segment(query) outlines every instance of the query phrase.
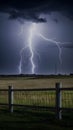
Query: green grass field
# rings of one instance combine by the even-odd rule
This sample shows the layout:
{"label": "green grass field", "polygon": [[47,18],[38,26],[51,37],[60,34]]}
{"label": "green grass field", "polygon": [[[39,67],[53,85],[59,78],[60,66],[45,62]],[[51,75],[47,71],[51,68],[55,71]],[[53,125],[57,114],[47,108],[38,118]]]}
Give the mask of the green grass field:
{"label": "green grass field", "polygon": [[[43,110],[37,109],[39,110],[28,109],[30,110],[25,109],[24,107],[22,108],[15,107],[14,109],[14,113],[10,114],[8,111],[8,108],[1,106],[0,107],[0,130],[8,130],[13,129],[22,130],[26,129],[27,130],[35,129],[42,130],[73,130],[73,112],[67,112],[63,114],[63,119],[60,121],[56,120],[55,117],[55,112],[54,112]],[[72,75],[71,77],[65,76],[67,77],[62,76],[64,77],[59,77],[40,79],[36,79],[25,77],[27,78],[22,77],[18,77],[2,78],[0,80],[0,89],[6,88],[6,89],[11,85],[15,88],[46,88],[55,87],[55,83],[57,82],[61,82],[63,87],[73,87],[73,79]],[[55,106],[55,92],[44,91],[36,92],[31,92],[25,91],[27,92],[14,92],[14,103],[17,104],[29,105],[42,106]],[[69,91],[68,92],[64,91],[66,92],[62,92],[62,106],[64,107],[68,107],[73,108],[73,92]],[[0,103],[8,103],[8,96],[7,92],[0,92]]]}
{"label": "green grass field", "polygon": [[[7,88],[8,88],[8,86],[12,85],[14,89],[15,88],[20,88],[18,89],[25,88],[48,88],[55,87],[55,85],[57,82],[61,82],[62,83],[62,87],[73,87],[73,77],[71,76],[58,76],[60,77],[56,76],[58,77],[43,78],[45,79],[42,78],[38,79],[34,79],[30,77],[19,77],[1,78],[0,81],[0,89]],[[30,91],[31,92],[25,91],[27,92],[14,92],[14,104],[30,105],[43,106],[48,106],[52,107],[54,106],[55,108],[55,102],[56,94],[54,90],[54,92],[52,91],[48,92],[50,91],[45,91],[41,92],[43,91],[37,92],[39,91],[32,91],[34,92]],[[72,108],[73,106],[73,92],[70,91],[66,92],[68,91],[63,91],[62,94],[62,106],[64,107],[68,107]],[[6,92],[0,92],[0,103],[8,103],[8,93]]]}

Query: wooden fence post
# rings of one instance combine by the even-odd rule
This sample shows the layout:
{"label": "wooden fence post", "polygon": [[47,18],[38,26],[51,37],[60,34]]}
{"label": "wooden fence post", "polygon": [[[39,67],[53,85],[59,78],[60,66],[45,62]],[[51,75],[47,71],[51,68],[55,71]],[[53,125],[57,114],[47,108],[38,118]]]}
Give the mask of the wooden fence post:
{"label": "wooden fence post", "polygon": [[8,96],[9,106],[9,110],[12,114],[13,110],[13,86],[9,86],[9,90],[8,93],[9,91]]}
{"label": "wooden fence post", "polygon": [[62,84],[60,83],[56,83],[56,115],[57,119],[62,119],[62,112],[60,108],[62,107],[61,96],[61,92],[60,88],[62,88]]}

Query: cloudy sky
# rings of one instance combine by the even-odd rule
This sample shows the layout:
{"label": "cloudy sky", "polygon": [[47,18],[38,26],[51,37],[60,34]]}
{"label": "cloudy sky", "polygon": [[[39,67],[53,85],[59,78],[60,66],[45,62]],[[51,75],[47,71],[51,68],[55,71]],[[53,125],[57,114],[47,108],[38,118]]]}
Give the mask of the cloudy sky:
{"label": "cloudy sky", "polygon": [[26,0],[28,1],[22,0],[0,0],[0,74],[18,74],[22,73],[27,74],[33,73],[40,74],[59,74],[57,73],[66,74],[73,73],[73,5],[72,1],[58,0]]}

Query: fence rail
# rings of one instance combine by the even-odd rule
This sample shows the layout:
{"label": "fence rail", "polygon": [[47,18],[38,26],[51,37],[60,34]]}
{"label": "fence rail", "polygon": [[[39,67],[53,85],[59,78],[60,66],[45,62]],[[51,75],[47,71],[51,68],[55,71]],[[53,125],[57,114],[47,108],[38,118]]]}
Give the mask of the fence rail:
{"label": "fence rail", "polygon": [[54,110],[56,110],[56,117],[59,119],[63,118],[62,117],[62,110],[73,110],[73,88],[62,88],[62,84],[60,83],[56,83],[55,88],[44,88],[40,89],[42,88],[30,89],[15,89],[11,86],[8,87],[8,89],[0,89],[0,105],[8,105],[9,107],[9,111],[12,112],[13,112],[13,107],[16,106],[21,106],[33,108],[45,108],[49,110],[49,109]]}

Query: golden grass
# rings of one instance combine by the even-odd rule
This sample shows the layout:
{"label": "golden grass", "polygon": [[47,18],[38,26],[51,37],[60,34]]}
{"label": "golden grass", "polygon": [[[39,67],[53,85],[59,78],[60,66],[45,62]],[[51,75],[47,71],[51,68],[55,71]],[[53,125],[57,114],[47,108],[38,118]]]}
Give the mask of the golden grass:
{"label": "golden grass", "polygon": [[42,88],[55,87],[55,83],[60,82],[61,82],[63,87],[73,87],[73,77],[69,76],[65,76],[67,77],[64,76],[62,77],[56,77],[48,78],[34,79],[26,77],[27,78],[23,77],[12,77],[4,78],[0,78],[0,86],[1,90],[3,88],[9,88],[7,87],[11,85],[15,88]]}

